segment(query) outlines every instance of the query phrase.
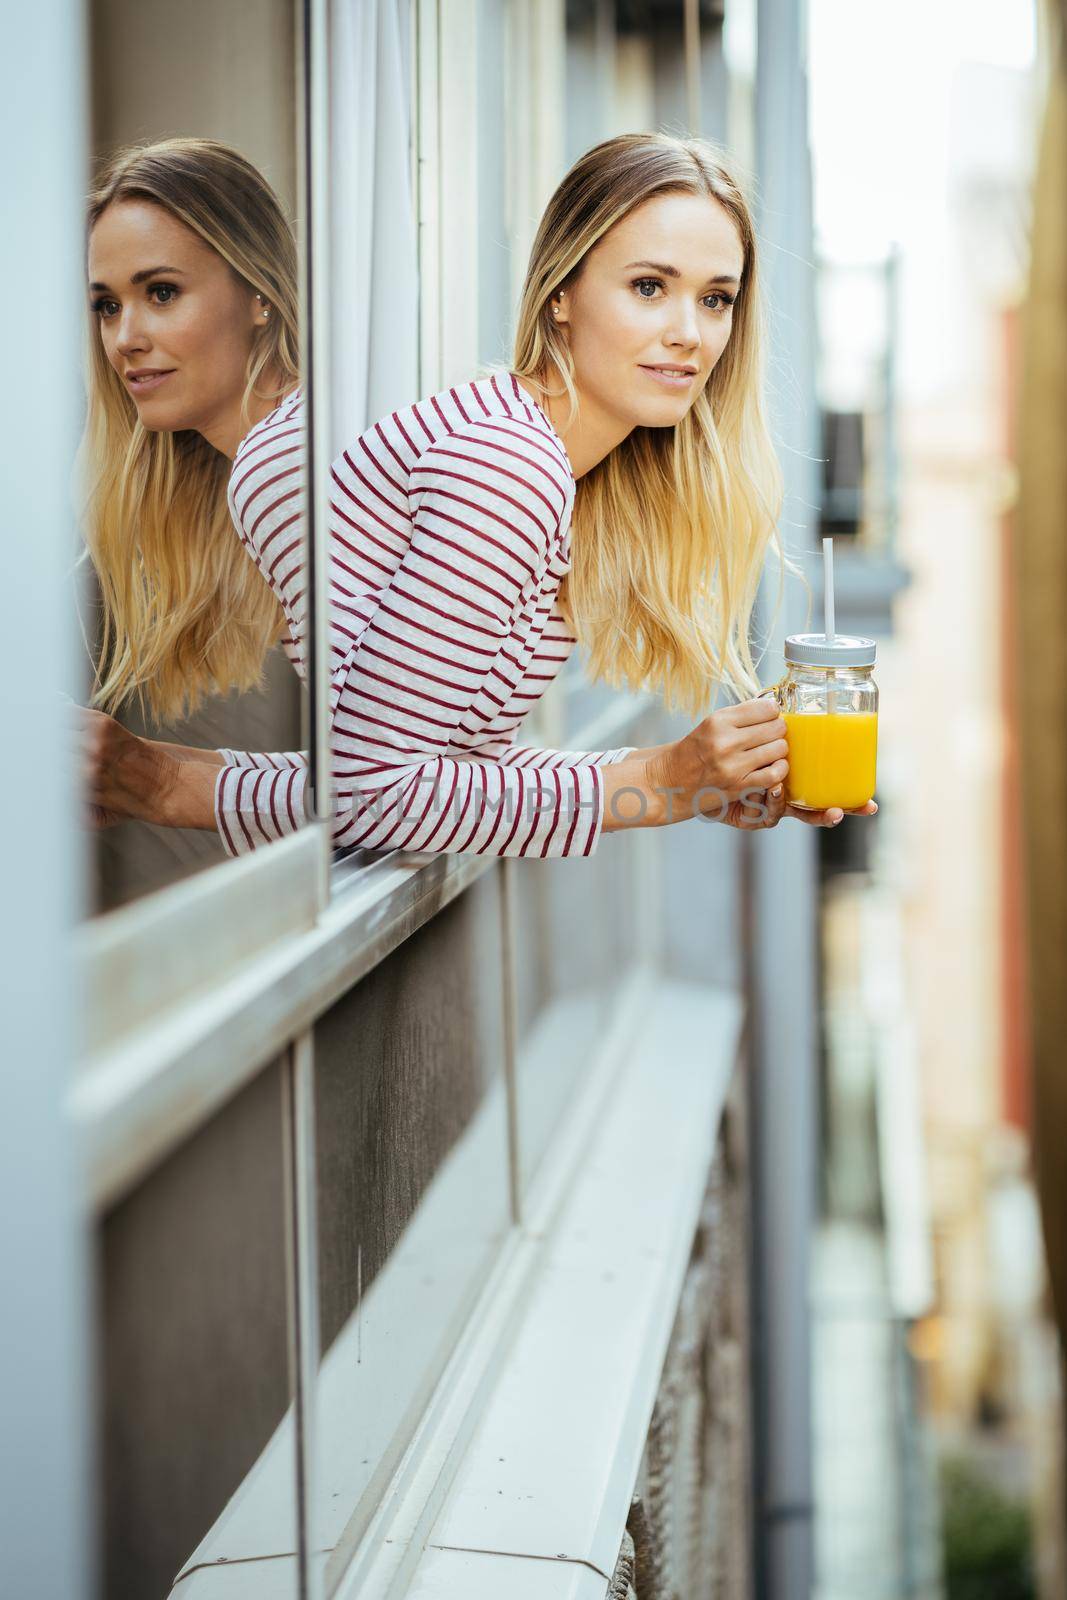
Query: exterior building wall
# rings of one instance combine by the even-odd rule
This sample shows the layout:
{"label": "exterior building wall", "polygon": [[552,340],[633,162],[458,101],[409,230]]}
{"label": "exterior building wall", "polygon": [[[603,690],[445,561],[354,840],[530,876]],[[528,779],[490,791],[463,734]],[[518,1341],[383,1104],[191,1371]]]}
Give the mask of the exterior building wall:
{"label": "exterior building wall", "polygon": [[[326,826],[315,818],[294,836],[238,862],[111,840],[82,863],[95,903],[71,943],[84,1005],[67,1114],[85,1187],[95,1373],[96,1593],[198,1600],[348,1595],[360,1573],[399,1555],[398,1522],[411,1515],[410,1562],[460,1461],[548,1269],[536,1252],[568,1196],[600,1161],[596,1130],[624,1098],[637,1040],[678,1107],[702,1093],[706,1126],[678,1125],[643,1178],[677,1200],[662,1250],[691,1264],[658,1314],[675,1322],[671,1343],[648,1340],[617,1401],[645,1441],[644,1463],[614,1483],[602,1517],[620,1539],[635,1489],[644,1498],[661,1565],[691,1592],[739,1599],[751,1591],[747,1054],[730,1030],[689,1038],[684,1061],[647,1034],[647,1017],[704,1007],[741,1015],[754,921],[740,834],[707,824],[607,838],[590,861],[526,862],[394,856],[331,862]],[[574,144],[572,88],[586,65],[571,8],[532,0],[377,0],[357,9],[315,0],[256,7],[191,6],[165,30],[157,6],[98,0],[81,60],[93,117],[81,140],[86,161],[119,141],[185,131],[230,139],[266,168],[298,220],[316,358],[309,381],[314,453],[376,412],[508,354],[508,323],[534,223]],[[652,125],[686,116],[682,26],[658,24],[652,39],[599,5],[590,47],[618,65],[617,90],[583,144],[646,115]],[[648,699],[591,685],[576,658],[545,701],[530,737],[589,748],[658,743],[683,730]],[[280,677],[225,742],[247,747],[318,748],[326,690],[321,674],[303,702]],[[710,132],[736,125],[747,99],[733,92],[717,9],[702,6],[701,113]],[[448,1459],[437,1463],[427,1439],[452,1406]],[[308,569],[321,601],[324,561],[312,515]],[[223,728],[211,719],[180,729],[191,742],[214,743]],[[575,1134],[599,1084],[604,1098],[584,1145]],[[88,1552],[82,1578],[63,1595],[94,1592]],[[591,1439],[589,1479],[604,1465]]]}

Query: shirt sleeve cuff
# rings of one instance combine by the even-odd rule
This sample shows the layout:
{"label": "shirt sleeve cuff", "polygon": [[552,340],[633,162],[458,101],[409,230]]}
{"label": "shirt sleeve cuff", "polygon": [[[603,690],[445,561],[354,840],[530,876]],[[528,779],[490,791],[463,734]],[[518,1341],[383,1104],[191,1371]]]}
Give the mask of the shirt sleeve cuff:
{"label": "shirt sleeve cuff", "polygon": [[305,822],[305,791],[307,774],[304,768],[267,769],[249,764],[236,763],[220,766],[215,784],[214,799],[216,825],[227,853],[236,857],[295,831]]}
{"label": "shirt sleeve cuff", "polygon": [[227,747],[218,747],[216,752],[222,756],[226,765],[277,770],[290,770],[296,768],[306,768],[308,764],[306,751],[287,752],[251,752],[235,750]]}

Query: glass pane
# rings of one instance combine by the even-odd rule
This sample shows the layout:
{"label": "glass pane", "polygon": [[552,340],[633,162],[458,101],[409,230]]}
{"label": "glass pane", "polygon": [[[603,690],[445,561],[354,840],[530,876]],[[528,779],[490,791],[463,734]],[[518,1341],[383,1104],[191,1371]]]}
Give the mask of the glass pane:
{"label": "glass pane", "polygon": [[85,659],[82,694],[80,767],[93,843],[89,906],[104,911],[226,858],[262,848],[303,823],[307,720],[301,679],[305,657],[304,453],[297,256],[293,236],[297,158],[294,0],[186,0],[179,13],[163,0],[92,0],[89,10],[93,183],[88,248],[88,344],[86,368],[86,437],[76,475],[87,552],[78,595]]}
{"label": "glass pane", "polygon": [[316,1120],[322,1361],[315,1424],[318,1445],[316,1541],[328,1549],[327,1589],[353,1549],[458,1337],[509,1225],[508,1157],[502,999],[500,873],[492,870],[408,940],[319,1021],[315,1030]]}
{"label": "glass pane", "polygon": [[352,287],[341,315],[332,316],[330,410],[333,456],[352,449],[361,432],[379,418],[418,398],[418,248],[411,146],[413,114],[412,7],[401,0],[387,0],[373,9],[339,5],[331,11],[329,55],[331,77],[329,223],[332,280]]}
{"label": "glass pane", "polygon": [[[329,453],[335,465],[324,550],[329,564],[333,660],[350,648],[366,626],[371,607],[353,566],[375,551],[371,541],[354,550],[354,520],[365,514],[362,503],[355,509],[337,486],[337,472],[348,480],[348,493],[356,483],[343,458],[359,458],[361,434],[380,418],[418,398],[419,332],[419,274],[415,175],[411,144],[414,119],[413,42],[415,7],[404,0],[385,0],[375,7],[335,6],[329,12],[330,132],[329,234],[331,282],[350,286],[343,314],[331,317],[329,391]],[[347,873],[379,854],[341,845]],[[331,717],[337,713],[341,688],[329,707]],[[370,524],[377,504],[372,497]]]}
{"label": "glass pane", "polygon": [[[350,736],[355,720],[372,760],[388,750],[392,688],[375,647],[360,643],[366,628],[391,628],[378,606],[401,611],[413,574],[395,561],[396,540],[407,535],[403,490],[391,478],[389,460],[365,468],[364,453],[374,457],[384,432],[404,433],[392,416],[437,389],[436,363],[420,347],[420,314],[433,323],[444,276],[436,246],[452,258],[456,223],[451,213],[429,225],[445,190],[438,174],[457,165],[456,151],[444,141],[449,118],[423,112],[418,134],[419,174],[415,175],[415,8],[398,0],[386,0],[370,14],[344,6],[331,15],[331,265],[334,281],[357,286],[343,317],[335,317],[331,342],[334,358],[330,398],[334,468],[330,517],[330,549],[335,653],[351,650],[347,682],[331,702],[338,729]],[[505,95],[506,8],[496,0],[478,0],[471,10],[476,122],[475,268],[469,378],[475,378],[480,363],[502,362],[510,355],[512,274]],[[381,853],[347,846],[343,829],[338,836],[346,874]],[[343,778],[347,755],[343,739],[336,768]],[[444,96],[450,88],[443,75],[436,89]],[[443,614],[442,637],[452,622]],[[428,738],[427,753],[439,748]]]}
{"label": "glass pane", "polygon": [[478,360],[485,365],[511,361],[512,342],[510,203],[507,190],[506,43],[506,9],[495,0],[479,0],[477,19],[478,86],[477,90],[478,224]]}
{"label": "glass pane", "polygon": [[99,1397],[98,1480],[101,1484],[101,1594],[158,1600],[184,1572],[179,1592],[186,1600],[227,1600],[229,1563],[241,1562],[257,1569],[258,1595],[286,1600],[297,1595],[293,1426],[288,1368],[282,1070],[277,1063],[268,1068],[101,1220],[97,1227]]}

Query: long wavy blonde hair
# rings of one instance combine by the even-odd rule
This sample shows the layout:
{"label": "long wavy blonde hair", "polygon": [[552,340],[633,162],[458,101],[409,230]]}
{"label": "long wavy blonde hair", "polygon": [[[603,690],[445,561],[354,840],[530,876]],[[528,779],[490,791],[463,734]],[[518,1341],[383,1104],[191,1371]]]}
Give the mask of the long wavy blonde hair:
{"label": "long wavy blonde hair", "polygon": [[570,426],[579,411],[574,369],[565,334],[550,313],[552,296],[579,279],[587,252],[617,223],[652,196],[674,193],[705,195],[721,203],[736,225],[745,258],[730,337],[705,387],[682,421],[672,428],[638,427],[577,483],[572,539],[572,564],[558,595],[570,629],[588,653],[591,674],[614,685],[658,690],[668,705],[701,717],[722,682],[740,699],[759,693],[760,688],[748,632],[768,544],[776,544],[782,569],[805,576],[782,548],[777,528],[783,497],[782,475],[767,426],[763,396],[763,325],[756,239],[749,206],[724,153],[706,141],[650,132],[612,137],[587,151],[566,174],[546,207],[534,241],[517,320],[512,369],[547,395],[556,373],[570,399]]}
{"label": "long wavy blonde hair", "polygon": [[[102,602],[101,639],[91,704],[111,712],[132,697],[159,723],[192,712],[207,695],[261,685],[266,653],[284,631],[284,614],[233,531],[226,500],[231,461],[194,431],[154,432],[144,428],[94,326],[90,343],[87,421],[80,454],[86,545],[98,578]],[[88,229],[115,202],[134,199],[161,205],[219,253],[242,282],[268,300],[273,313],[249,352],[242,413],[249,425],[251,399],[279,399],[299,381],[297,258],[292,230],[270,185],[252,164],[231,147],[208,139],[174,138],[124,150],[110,160],[88,202]],[[256,384],[266,377],[273,386],[261,394]]]}

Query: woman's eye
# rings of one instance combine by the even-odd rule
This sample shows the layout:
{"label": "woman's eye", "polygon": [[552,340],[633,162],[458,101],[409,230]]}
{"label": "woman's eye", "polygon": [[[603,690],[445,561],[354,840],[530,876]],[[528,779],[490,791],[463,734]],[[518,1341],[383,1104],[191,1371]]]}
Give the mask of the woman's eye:
{"label": "woman's eye", "polygon": [[97,316],[104,317],[113,315],[118,309],[116,302],[105,298],[98,298],[92,302],[92,310]]}
{"label": "woman's eye", "polygon": [[[703,303],[711,310],[718,313],[725,313],[734,303],[732,296],[722,292],[717,292],[703,297]],[[655,295],[656,291],[662,288],[662,281],[655,278],[643,278],[634,281],[633,286],[640,297],[650,301]],[[708,303],[714,301],[719,303],[714,305]]]}
{"label": "woman's eye", "polygon": [[158,297],[157,304],[169,304],[178,293],[177,286],[170,284],[161,283],[151,285],[149,293]]}

